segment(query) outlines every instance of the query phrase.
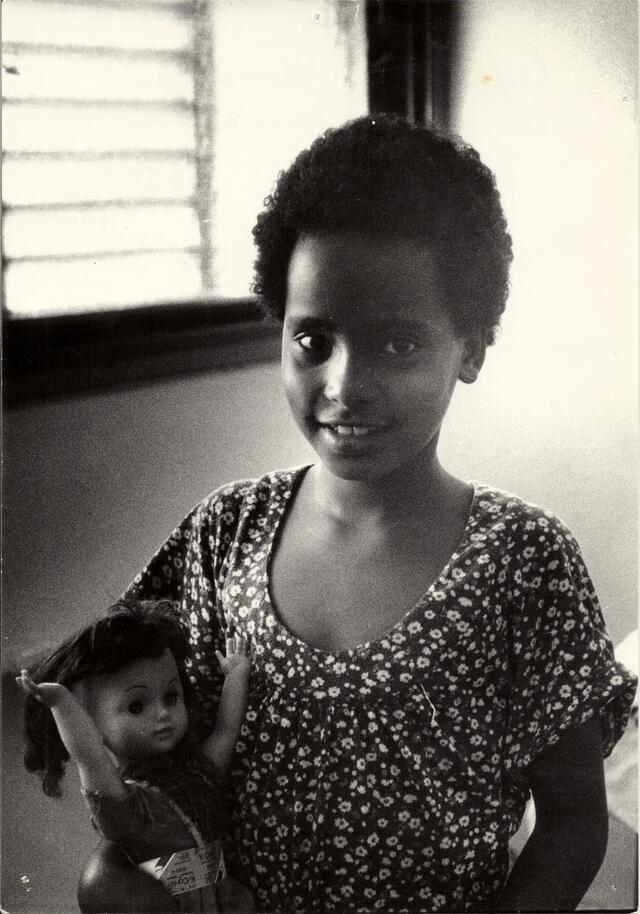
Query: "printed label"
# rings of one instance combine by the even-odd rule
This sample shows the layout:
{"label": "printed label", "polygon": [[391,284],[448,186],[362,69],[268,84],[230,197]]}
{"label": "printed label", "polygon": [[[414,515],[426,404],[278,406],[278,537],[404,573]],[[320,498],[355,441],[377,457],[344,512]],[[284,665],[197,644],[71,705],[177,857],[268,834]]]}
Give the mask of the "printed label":
{"label": "printed label", "polygon": [[210,886],[225,877],[226,872],[221,844],[218,840],[201,847],[181,851],[149,860],[139,864],[139,868],[165,884],[173,896]]}

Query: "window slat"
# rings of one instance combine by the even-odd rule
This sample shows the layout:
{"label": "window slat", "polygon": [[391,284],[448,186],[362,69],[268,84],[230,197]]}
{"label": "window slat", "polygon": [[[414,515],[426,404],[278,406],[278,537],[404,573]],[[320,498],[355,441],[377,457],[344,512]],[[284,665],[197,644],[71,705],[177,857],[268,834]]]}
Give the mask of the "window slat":
{"label": "window slat", "polygon": [[128,199],[133,202],[148,199],[191,199],[195,193],[195,169],[190,159],[146,159],[66,160],[12,159],[5,159],[3,170],[3,185],[5,202],[9,205],[22,205],[93,202]]}
{"label": "window slat", "polygon": [[[74,202],[67,201],[48,203],[36,202],[38,203],[12,205],[4,203],[4,212],[26,212],[37,213],[88,210],[104,210],[105,201],[89,201],[79,200]],[[196,209],[196,201],[192,198],[174,198],[168,197],[164,199],[139,197],[135,202],[138,206],[151,207],[165,207],[188,206]],[[132,200],[128,197],[120,199],[111,196],[108,201],[108,206],[115,209],[120,208],[131,208]]]}
{"label": "window slat", "polygon": [[81,152],[110,150],[114,151],[153,148],[157,150],[192,150],[195,143],[193,117],[189,111],[168,111],[153,106],[146,109],[124,107],[115,109],[85,108],[63,105],[50,108],[30,103],[19,104],[3,104],[3,147],[10,152],[42,151],[46,152],[69,151]]}
{"label": "window slat", "polygon": [[3,163],[9,161],[23,161],[27,162],[48,161],[90,161],[95,162],[120,161],[141,161],[170,160],[193,161],[195,157],[195,150],[166,149],[159,150],[148,148],[115,150],[103,149],[87,150],[79,152],[71,150],[23,150],[17,151],[3,150]]}
{"label": "window slat", "polygon": [[34,254],[29,256],[9,258],[5,257],[3,261],[4,265],[20,264],[24,265],[51,262],[58,262],[71,263],[75,261],[90,261],[97,262],[106,257],[116,257],[126,259],[142,254],[197,254],[199,249],[195,246],[179,247],[173,246],[168,248],[162,247],[156,247],[145,250],[115,249],[105,252],[97,250],[89,253],[82,252],[78,253],[44,254],[40,255]]}
{"label": "window slat", "polygon": [[74,54],[80,57],[119,59],[168,61],[187,64],[192,60],[193,54],[186,50],[176,50],[133,48],[97,45],[93,46],[71,45],[56,44],[55,46],[38,43],[16,42],[3,41],[2,45],[5,53],[11,60],[5,60],[5,68],[8,61],[13,66],[15,57],[24,54],[49,53]]}
{"label": "window slat", "polygon": [[94,46],[160,50],[190,50],[192,43],[192,26],[188,15],[189,7],[183,8],[159,4],[157,11],[150,7],[142,9],[115,2],[108,5],[87,3],[71,4],[52,2],[43,3],[30,0],[9,0],[3,4],[3,34],[6,41],[34,44],[90,47]]}
{"label": "window slat", "polygon": [[74,100],[81,99],[120,101],[147,101],[192,102],[194,93],[192,66],[180,60],[103,58],[97,59],[93,56],[56,52],[48,49],[38,53],[5,53],[5,64],[10,63],[17,72],[6,74],[3,80],[3,97],[11,99],[34,99],[49,98]]}
{"label": "window slat", "polygon": [[162,252],[69,261],[50,261],[19,263],[9,263],[6,268],[5,283],[7,298],[11,303],[11,313],[17,316],[35,316],[56,313],[60,311],[83,311],[87,309],[130,305],[186,297],[196,297],[201,287],[199,260],[198,253]]}
{"label": "window slat", "polygon": [[112,207],[104,206],[92,211],[82,208],[59,211],[8,211],[5,215],[5,237],[4,254],[7,259],[128,250],[139,251],[169,248],[198,247],[200,241],[197,215],[191,207],[183,206]]}

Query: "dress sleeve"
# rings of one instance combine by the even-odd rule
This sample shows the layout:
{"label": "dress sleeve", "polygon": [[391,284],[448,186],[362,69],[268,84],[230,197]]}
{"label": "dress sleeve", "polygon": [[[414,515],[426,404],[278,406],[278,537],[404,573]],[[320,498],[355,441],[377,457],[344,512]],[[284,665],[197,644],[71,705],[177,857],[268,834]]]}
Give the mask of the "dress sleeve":
{"label": "dress sleeve", "polygon": [[567,729],[580,725],[595,715],[601,723],[603,757],[607,757],[626,728],[637,685],[636,678],[616,661],[596,594],[575,539],[562,523],[545,512],[530,522],[522,549],[523,565],[515,574],[515,586],[521,597],[511,625],[511,686],[506,741],[506,767],[514,773],[523,772],[542,751],[558,742]]}
{"label": "dress sleeve", "polygon": [[223,610],[221,596],[228,549],[234,537],[242,502],[242,488],[232,485],[216,491],[190,512],[128,588],[123,596],[141,599],[164,598],[174,600],[178,604],[180,616],[190,631],[191,651],[188,672],[195,689],[200,713],[196,726],[200,737],[204,737],[214,722],[223,679],[215,653],[217,649],[223,651],[227,625]]}

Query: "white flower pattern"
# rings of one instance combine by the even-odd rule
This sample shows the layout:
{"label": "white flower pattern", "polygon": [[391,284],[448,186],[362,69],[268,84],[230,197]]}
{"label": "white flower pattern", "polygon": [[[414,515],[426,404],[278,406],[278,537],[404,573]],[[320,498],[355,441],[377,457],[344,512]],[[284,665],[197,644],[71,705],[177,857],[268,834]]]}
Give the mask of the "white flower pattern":
{"label": "white flower pattern", "polygon": [[194,644],[190,672],[203,708],[203,728],[213,720],[221,683],[215,653],[229,629],[249,635],[254,657],[249,701],[231,773],[235,807],[227,852],[234,875],[255,892],[259,910],[267,912],[387,912],[490,911],[508,871],[508,842],[519,826],[528,795],[527,770],[534,758],[567,730],[598,714],[602,725],[603,753],[608,755],[626,725],[635,689],[635,678],[615,661],[595,593],[573,536],[556,517],[509,494],[477,484],[466,531],[455,553],[419,602],[385,636],[352,649],[330,653],[307,645],[283,627],[269,599],[268,562],[274,538],[305,467],[221,487],[194,509],[131,586],[136,594],[169,596],[179,601]]}

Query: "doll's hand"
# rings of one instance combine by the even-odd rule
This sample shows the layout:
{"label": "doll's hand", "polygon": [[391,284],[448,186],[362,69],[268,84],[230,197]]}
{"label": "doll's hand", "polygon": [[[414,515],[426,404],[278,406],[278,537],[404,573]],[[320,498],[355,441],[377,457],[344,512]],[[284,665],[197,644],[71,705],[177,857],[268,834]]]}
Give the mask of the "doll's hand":
{"label": "doll's hand", "polygon": [[232,674],[236,677],[248,677],[251,664],[251,659],[246,638],[240,636],[236,637],[228,637],[226,640],[226,656],[219,651],[215,651],[221,670],[226,677]]}
{"label": "doll's hand", "polygon": [[70,698],[71,694],[67,688],[60,684],[47,682],[36,684],[28,674],[27,670],[23,669],[20,676],[16,678],[16,682],[22,687],[24,691],[46,707],[51,708],[58,706]]}
{"label": "doll's hand", "polygon": [[202,745],[201,750],[223,776],[228,772],[233,757],[248,699],[251,662],[246,639],[241,637],[226,637],[226,656],[216,650],[218,662],[224,677],[214,729]]}

